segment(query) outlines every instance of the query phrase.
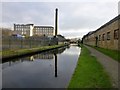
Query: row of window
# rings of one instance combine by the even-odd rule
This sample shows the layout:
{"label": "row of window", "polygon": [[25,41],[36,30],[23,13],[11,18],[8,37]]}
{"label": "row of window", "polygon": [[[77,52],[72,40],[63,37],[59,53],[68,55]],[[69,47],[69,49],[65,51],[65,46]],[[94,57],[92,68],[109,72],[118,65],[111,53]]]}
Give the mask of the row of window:
{"label": "row of window", "polygon": [[[99,41],[103,40],[104,42],[106,36],[107,41],[108,40],[112,39],[111,38],[111,32],[107,32],[107,34],[103,33],[105,34],[99,35]],[[114,39],[118,39],[118,35],[119,29],[115,29],[117,30],[114,30]]]}
{"label": "row of window", "polygon": [[[53,33],[53,31],[48,30],[44,30],[40,31],[37,30],[35,33]],[[29,32],[29,30],[25,30],[21,29],[23,30],[16,29],[17,32]]]}
{"label": "row of window", "polygon": [[34,34],[42,35],[43,34],[52,35],[54,33],[36,33]]}
{"label": "row of window", "polygon": [[[38,28],[40,29],[34,29],[34,31],[42,31],[47,30],[52,31],[54,29],[51,28],[42,29],[44,28]],[[30,28],[15,28],[15,30],[30,30]]]}
{"label": "row of window", "polygon": [[17,31],[29,31],[29,29],[14,29]]}
{"label": "row of window", "polygon": [[34,30],[53,30],[53,28],[34,28]]}
{"label": "row of window", "polygon": [[49,32],[45,33],[44,32],[42,33],[37,33],[37,32],[34,34],[54,34],[52,33],[47,33]]}
{"label": "row of window", "polygon": [[31,26],[19,25],[14,26],[17,28],[29,28]]}
{"label": "row of window", "polygon": [[[26,25],[15,25],[15,28],[30,28],[30,26]],[[48,29],[46,30],[50,29],[53,30],[53,27],[45,27],[47,28],[41,27],[34,27],[34,29],[40,29],[38,30],[43,29]]]}
{"label": "row of window", "polygon": [[44,32],[50,32],[50,33],[54,31],[52,30],[53,31],[49,30],[36,30],[35,32],[41,33]]}

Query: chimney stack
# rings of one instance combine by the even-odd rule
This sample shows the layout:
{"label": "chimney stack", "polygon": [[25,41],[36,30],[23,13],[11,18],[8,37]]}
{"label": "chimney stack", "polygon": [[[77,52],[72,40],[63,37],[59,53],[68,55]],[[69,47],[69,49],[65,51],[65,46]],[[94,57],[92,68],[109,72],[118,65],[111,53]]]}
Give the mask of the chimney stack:
{"label": "chimney stack", "polygon": [[57,36],[58,30],[58,9],[56,8],[55,12],[56,10],[55,15],[55,38]]}

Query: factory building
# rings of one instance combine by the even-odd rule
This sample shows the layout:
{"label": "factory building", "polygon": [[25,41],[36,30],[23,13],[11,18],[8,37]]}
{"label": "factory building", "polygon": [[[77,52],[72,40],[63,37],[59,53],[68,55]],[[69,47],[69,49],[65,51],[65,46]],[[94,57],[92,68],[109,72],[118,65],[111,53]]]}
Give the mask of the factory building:
{"label": "factory building", "polygon": [[14,33],[17,34],[28,36],[33,36],[33,32],[34,24],[14,24]]}
{"label": "factory building", "polygon": [[34,26],[33,32],[34,30],[34,35],[40,36],[43,35],[49,36],[53,36],[54,32],[54,28],[51,26]]}
{"label": "factory building", "polygon": [[90,32],[87,34],[83,36],[82,41],[83,43],[88,45],[95,46],[108,49],[116,50],[120,50],[119,47],[119,43],[120,37],[119,39],[120,33],[120,28],[119,30],[120,26],[120,15],[118,15],[118,16],[111,20],[110,21],[99,28],[97,30]]}
{"label": "factory building", "polygon": [[14,24],[14,34],[19,34],[25,36],[37,36],[35,35],[40,36],[44,35],[49,36],[53,36],[54,32],[54,27],[50,26],[34,26],[34,24]]}

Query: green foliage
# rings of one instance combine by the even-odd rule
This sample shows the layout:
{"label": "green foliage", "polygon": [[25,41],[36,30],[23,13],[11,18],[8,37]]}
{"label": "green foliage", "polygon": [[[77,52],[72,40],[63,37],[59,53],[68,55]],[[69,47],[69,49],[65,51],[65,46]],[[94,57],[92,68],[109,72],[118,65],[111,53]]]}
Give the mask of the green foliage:
{"label": "green foliage", "polygon": [[16,56],[17,55],[21,55],[29,53],[34,52],[45,50],[55,48],[63,46],[64,45],[55,45],[51,46],[45,46],[34,48],[24,49],[12,50],[8,50],[0,52],[0,55],[3,57],[1,58],[7,57]]}
{"label": "green foliage", "polygon": [[107,49],[96,47],[92,47],[99,51],[105,54],[106,55],[107,55],[115,60],[120,61],[120,58],[118,54],[120,53],[120,51]]}
{"label": "green foliage", "polygon": [[68,88],[110,88],[112,87],[109,76],[107,74],[104,70],[104,68],[100,65],[102,64],[98,63],[96,58],[90,55],[90,53],[87,48],[86,49],[83,45],[82,47],[81,51],[82,49],[80,56],[78,60],[77,66],[74,73],[72,78],[69,84]]}

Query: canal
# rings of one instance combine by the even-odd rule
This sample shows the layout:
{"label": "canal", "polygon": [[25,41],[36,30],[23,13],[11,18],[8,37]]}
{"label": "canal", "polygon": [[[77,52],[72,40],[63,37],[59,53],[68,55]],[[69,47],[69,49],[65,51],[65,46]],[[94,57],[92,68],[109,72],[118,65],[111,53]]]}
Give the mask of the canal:
{"label": "canal", "polygon": [[80,48],[76,46],[68,46],[66,47],[57,49],[38,54],[37,54],[30,56],[23,57],[15,59],[12,59],[8,61],[2,63],[2,87],[5,88],[66,88],[68,85],[76,66],[77,62],[80,52]]}

